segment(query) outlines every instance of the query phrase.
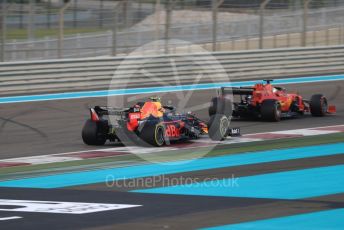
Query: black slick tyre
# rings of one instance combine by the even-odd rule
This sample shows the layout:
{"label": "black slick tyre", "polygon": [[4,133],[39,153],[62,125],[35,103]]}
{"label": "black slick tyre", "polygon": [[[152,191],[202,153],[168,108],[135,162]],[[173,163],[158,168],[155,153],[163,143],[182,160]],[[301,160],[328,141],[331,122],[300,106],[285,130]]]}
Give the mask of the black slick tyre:
{"label": "black slick tyre", "polygon": [[270,100],[265,100],[261,105],[261,116],[263,120],[268,121],[272,121],[276,122],[280,121],[281,117],[281,107],[278,101],[277,100],[269,99]]}
{"label": "black slick tyre", "polygon": [[217,97],[213,97],[211,101],[211,105],[208,110],[209,114],[209,116],[212,116],[216,114],[222,114],[228,117],[230,117],[232,114],[232,101],[226,98]]}
{"label": "black slick tyre", "polygon": [[327,99],[321,94],[316,94],[312,96],[310,102],[310,111],[313,117],[314,116],[321,117],[326,115],[328,108]]}
{"label": "black slick tyre", "polygon": [[104,145],[106,141],[106,129],[104,124],[100,122],[95,122],[90,119],[88,120],[87,120],[82,130],[82,138],[84,143],[88,145],[95,145],[97,146]]}
{"label": "black slick tyre", "polygon": [[148,144],[151,145],[159,147],[163,146],[165,142],[165,126],[161,123],[149,123],[147,122],[144,126],[139,134],[140,139],[144,142],[145,142],[144,145]]}
{"label": "black slick tyre", "polygon": [[208,134],[211,139],[215,141],[221,141],[225,139],[228,135],[229,129],[229,124],[230,124],[229,120],[226,115],[221,114],[218,114],[211,116],[209,121],[208,124]]}

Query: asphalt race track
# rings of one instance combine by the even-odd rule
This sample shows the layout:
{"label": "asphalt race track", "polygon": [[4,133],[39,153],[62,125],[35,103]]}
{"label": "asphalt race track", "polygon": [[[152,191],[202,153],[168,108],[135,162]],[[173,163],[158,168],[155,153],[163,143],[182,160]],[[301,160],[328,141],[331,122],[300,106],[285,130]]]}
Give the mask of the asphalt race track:
{"label": "asphalt race track", "polygon": [[[269,218],[286,215],[299,214],[306,212],[325,210],[332,208],[344,208],[344,196],[332,196],[320,197],[315,199],[295,200],[240,198],[168,195],[146,194],[115,192],[83,191],[61,190],[9,189],[2,188],[1,194],[7,198],[27,200],[46,200],[63,201],[82,202],[109,203],[132,204],[140,204],[144,206],[133,208],[81,215],[36,213],[19,213],[24,218],[13,221],[3,221],[1,224],[4,229],[119,229],[191,229],[207,226],[252,220],[262,218]],[[0,212],[4,216],[10,216],[14,213],[8,212]]]}
{"label": "asphalt race track", "polygon": [[[39,155],[51,154],[93,149],[84,145],[81,139],[81,130],[84,122],[89,116],[88,107],[98,105],[107,105],[107,98],[90,98],[84,99],[49,101],[6,104],[0,104],[0,142],[1,150],[0,159]],[[253,133],[323,126],[341,124],[344,119],[344,82],[340,81],[308,84],[290,85],[284,86],[291,92],[300,92],[306,99],[310,98],[312,94],[323,93],[327,96],[329,103],[337,105],[337,115],[323,118],[316,118],[309,115],[302,118],[294,119],[288,119],[282,122],[276,123],[269,123],[258,121],[232,121],[232,126],[241,127],[243,133]],[[207,91],[194,91],[184,108],[189,108],[193,111],[192,106],[197,106],[206,107],[194,112],[202,119],[207,120],[208,118],[207,110],[208,106],[206,103],[210,102],[211,98],[217,94],[215,90]],[[162,94],[163,103],[167,103],[170,99],[175,106],[180,100],[176,98],[176,93]],[[146,94],[140,98],[146,98],[150,95]]]}
{"label": "asphalt race track", "polygon": [[[1,196],[6,199],[47,201],[52,202],[84,202],[114,204],[129,204],[142,206],[132,208],[80,215],[76,214],[15,212],[21,219],[4,221],[0,224],[6,229],[81,229],[191,229],[264,219],[315,212],[344,208],[344,194],[329,195],[300,199],[279,199],[209,196],[171,195],[138,193],[119,191],[115,187],[111,188],[107,187],[103,184],[73,187],[60,189],[1,188]],[[232,174],[239,177],[244,176],[253,176],[258,174],[273,173],[281,171],[286,172],[314,167],[331,166],[344,163],[344,157],[329,156],[296,161],[287,161],[239,167],[200,171],[183,174],[183,176],[195,178],[210,175],[215,178],[227,177]],[[1,216],[13,216],[14,211],[1,212]],[[168,176],[178,178],[178,174]],[[0,209],[9,208],[0,205]],[[287,182],[284,186],[288,186]]]}
{"label": "asphalt race track", "polygon": [[[343,212],[344,204],[344,181],[336,172],[344,172],[344,150],[341,145],[319,145],[319,150],[334,150],[338,153],[298,159],[292,158],[288,160],[190,171],[165,175],[169,179],[185,177],[201,180],[212,178],[224,182],[229,178],[239,178],[238,183],[245,189],[245,181],[255,184],[257,191],[266,196],[251,196],[249,191],[245,195],[222,196],[213,194],[224,190],[218,186],[205,187],[200,195],[197,186],[184,188],[180,185],[164,188],[160,182],[149,188],[132,183],[136,186],[109,186],[104,183],[88,184],[52,189],[43,189],[38,186],[30,188],[0,187],[0,221],[1,229],[145,229],[198,229],[240,223],[244,224],[231,229],[248,229],[253,221],[262,220],[266,221],[253,226],[261,226],[262,230],[269,226],[280,226],[292,229],[308,229],[316,230],[331,223],[338,230],[344,223],[339,221],[341,214],[334,214],[330,212]],[[0,104],[0,159],[88,150],[93,148],[83,144],[80,135],[83,124],[89,115],[87,110],[89,106],[108,104],[106,98],[81,99],[5,104]],[[327,96],[329,103],[337,105],[337,114],[319,118],[308,115],[295,119],[287,119],[277,123],[264,122],[255,120],[232,121],[232,127],[241,127],[242,133],[254,133],[325,126],[344,124],[344,81],[317,83],[284,85],[291,92],[298,92],[308,99],[312,94],[323,93]],[[44,201],[48,204],[64,202],[99,203],[102,208],[106,204],[122,204],[139,206],[84,214],[70,214],[67,208],[55,209],[66,213],[16,212],[21,206],[9,206],[2,204],[1,199],[36,201]],[[175,93],[161,95],[164,103],[176,104],[187,100],[186,109],[195,108],[197,116],[207,120],[207,104],[217,92],[213,91],[195,91],[189,97],[186,93],[178,99]],[[283,197],[283,191],[291,191],[291,198]],[[121,181],[127,185],[136,180],[134,178]],[[271,185],[271,187],[260,186],[260,182]],[[145,180],[154,179],[154,176],[144,178]],[[103,148],[114,147],[110,143]],[[132,101],[141,100],[133,96]],[[300,224],[295,227],[290,222]],[[84,209],[76,207],[79,212]],[[305,187],[296,188],[300,184]],[[301,150],[295,147],[295,152]],[[333,221],[331,217],[338,217]],[[228,181],[234,183],[234,179]]]}

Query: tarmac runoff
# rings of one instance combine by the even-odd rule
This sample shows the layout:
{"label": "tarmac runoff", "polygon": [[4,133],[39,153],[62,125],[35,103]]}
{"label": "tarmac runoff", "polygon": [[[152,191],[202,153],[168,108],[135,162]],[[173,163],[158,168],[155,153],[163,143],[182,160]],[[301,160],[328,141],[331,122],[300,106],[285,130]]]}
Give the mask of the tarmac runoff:
{"label": "tarmac runoff", "polygon": [[336,166],[322,167],[307,169],[265,174],[252,176],[208,181],[199,183],[186,184],[174,186],[148,189],[139,190],[135,190],[132,192],[153,193],[163,194],[186,195],[213,196],[228,197],[264,198],[269,199],[304,199],[314,197],[330,195],[344,192],[344,177],[340,176],[344,174],[344,165],[340,165]]}
{"label": "tarmac runoff", "polygon": [[205,228],[199,230],[245,230],[249,229],[260,230],[267,230],[271,229],[278,230],[297,229],[316,230],[330,229],[333,230],[342,230],[344,225],[344,209],[333,209],[335,210],[330,210],[311,213],[276,218],[256,221],[239,223],[240,224],[235,224]]}
{"label": "tarmac runoff", "polygon": [[[178,161],[162,164],[151,164],[127,167],[96,170],[90,171],[67,173],[21,179],[0,182],[1,187],[41,188],[57,188],[98,183],[106,182],[110,174],[112,179],[116,180],[131,179],[152,176],[157,176],[161,175],[197,171],[202,170],[231,167],[245,165],[282,161],[288,160],[308,158],[343,154],[344,148],[344,143],[342,143],[303,147],[254,152],[223,156],[203,158],[191,161]],[[331,177],[337,172],[344,171],[344,166],[339,166],[332,171]],[[344,191],[344,180],[341,187],[339,189]],[[300,194],[296,194],[294,198],[301,196]],[[321,169],[318,175],[322,175]],[[285,177],[289,178],[289,174]],[[144,192],[150,192],[148,190]]]}

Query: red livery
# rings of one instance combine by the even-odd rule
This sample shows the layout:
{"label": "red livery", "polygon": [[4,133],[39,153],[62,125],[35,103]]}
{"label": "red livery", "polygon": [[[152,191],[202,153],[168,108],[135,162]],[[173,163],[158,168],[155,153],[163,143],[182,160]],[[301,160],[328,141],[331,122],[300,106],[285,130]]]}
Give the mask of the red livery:
{"label": "red livery", "polygon": [[[310,100],[306,100],[299,93],[287,93],[286,89],[274,86],[271,84],[272,80],[265,80],[265,84],[260,83],[256,84],[252,87],[244,87],[236,88],[222,87],[219,96],[212,99],[212,103],[209,109],[209,114],[212,115],[219,113],[235,117],[255,117],[270,121],[278,121],[283,117],[295,117],[309,112],[314,116],[324,116],[329,113],[336,113],[336,108],[332,105],[328,105],[328,102],[325,96],[321,94],[316,94],[312,96]],[[239,97],[238,102],[233,100]],[[232,94],[234,98],[230,98]]]}

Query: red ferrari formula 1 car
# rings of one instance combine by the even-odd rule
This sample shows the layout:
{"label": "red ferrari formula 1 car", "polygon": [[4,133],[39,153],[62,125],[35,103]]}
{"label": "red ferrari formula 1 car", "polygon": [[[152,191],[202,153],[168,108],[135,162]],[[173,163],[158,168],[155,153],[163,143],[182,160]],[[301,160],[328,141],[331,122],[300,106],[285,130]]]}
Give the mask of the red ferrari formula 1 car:
{"label": "red ferrari formula 1 car", "polygon": [[174,141],[196,139],[203,135],[207,135],[214,140],[222,140],[229,136],[240,135],[240,128],[229,129],[229,120],[225,115],[217,114],[211,117],[208,124],[190,113],[186,114],[177,114],[174,108],[169,106],[162,106],[158,98],[152,98],[146,102],[140,102],[129,108],[120,109],[116,108],[102,107],[97,106],[90,109],[91,119],[87,120],[82,131],[82,137],[85,144],[92,145],[102,145],[108,140],[113,142],[118,141],[123,143],[145,145],[161,146]]}
{"label": "red ferrari formula 1 car", "polygon": [[[336,109],[334,105],[329,105],[325,96],[321,94],[316,94],[312,96],[310,100],[306,100],[300,95],[296,93],[287,93],[286,89],[274,86],[270,83],[274,80],[264,80],[265,84],[257,84],[252,87],[239,87],[241,88],[222,87],[219,96],[212,99],[211,105],[209,108],[209,114],[212,115],[219,113],[224,114],[227,116],[240,117],[256,117],[268,121],[280,121],[281,118],[288,117],[294,117],[302,115],[305,113],[309,112],[314,116],[324,116],[329,113],[335,113]],[[239,97],[238,101],[234,100]]]}

